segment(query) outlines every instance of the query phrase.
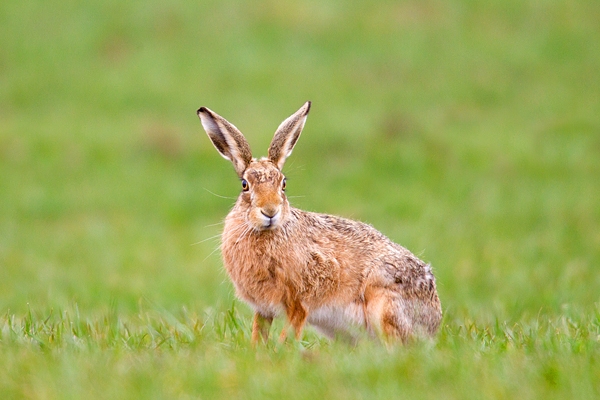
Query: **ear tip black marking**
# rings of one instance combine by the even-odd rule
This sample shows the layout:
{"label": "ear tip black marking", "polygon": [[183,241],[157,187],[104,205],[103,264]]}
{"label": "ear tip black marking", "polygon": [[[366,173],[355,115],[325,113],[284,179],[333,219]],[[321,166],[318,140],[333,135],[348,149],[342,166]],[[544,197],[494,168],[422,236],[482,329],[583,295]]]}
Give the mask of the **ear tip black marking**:
{"label": "ear tip black marking", "polygon": [[207,108],[203,106],[204,107],[200,107],[197,111],[197,114],[200,115],[202,113],[208,113],[208,109]]}
{"label": "ear tip black marking", "polygon": [[308,113],[310,110],[312,102],[310,101],[308,101],[304,104],[306,104],[306,110],[304,114],[304,115],[308,114]]}

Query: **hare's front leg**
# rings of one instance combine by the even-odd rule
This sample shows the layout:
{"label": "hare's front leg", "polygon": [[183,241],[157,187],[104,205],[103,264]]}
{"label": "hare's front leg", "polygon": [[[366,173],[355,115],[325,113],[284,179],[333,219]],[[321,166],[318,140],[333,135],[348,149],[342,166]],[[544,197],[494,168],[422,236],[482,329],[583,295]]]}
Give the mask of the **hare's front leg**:
{"label": "hare's front leg", "polygon": [[279,339],[280,343],[286,342],[287,334],[287,328],[291,325],[294,330],[296,340],[300,340],[303,328],[306,322],[308,315],[306,308],[302,305],[300,301],[295,300],[286,304],[286,312],[288,321],[282,331]]}
{"label": "hare's front leg", "polygon": [[258,312],[255,312],[254,317],[252,329],[252,333],[251,342],[254,345],[258,344],[259,338],[263,340],[261,341],[266,344],[268,340],[269,330],[273,320],[273,316],[264,316]]}

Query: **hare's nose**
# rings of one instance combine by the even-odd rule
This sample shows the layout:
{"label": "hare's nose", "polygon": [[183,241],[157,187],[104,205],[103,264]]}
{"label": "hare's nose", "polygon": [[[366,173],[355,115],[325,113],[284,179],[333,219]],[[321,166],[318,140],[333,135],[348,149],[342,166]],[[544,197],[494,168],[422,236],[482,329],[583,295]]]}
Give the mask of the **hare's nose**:
{"label": "hare's nose", "polygon": [[278,212],[278,209],[275,207],[266,207],[261,209],[261,213],[265,216],[269,218],[273,218]]}

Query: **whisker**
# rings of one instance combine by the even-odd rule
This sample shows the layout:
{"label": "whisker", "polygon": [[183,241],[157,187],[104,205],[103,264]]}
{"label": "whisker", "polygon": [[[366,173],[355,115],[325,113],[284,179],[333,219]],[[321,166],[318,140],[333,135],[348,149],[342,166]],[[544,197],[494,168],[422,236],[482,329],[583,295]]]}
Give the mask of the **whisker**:
{"label": "whisker", "polygon": [[202,189],[203,189],[213,195],[217,197],[225,199],[230,199],[235,200],[238,198],[234,197],[230,197],[219,195],[203,187]]}
{"label": "whisker", "polygon": [[225,223],[224,219],[223,221],[213,224],[206,225],[204,226],[205,228],[210,227],[218,226],[221,225],[225,224]]}
{"label": "whisker", "polygon": [[236,244],[238,244],[239,241],[244,238],[244,237],[248,231],[249,228],[247,226],[242,233],[238,237],[235,243]]}
{"label": "whisker", "polygon": [[306,164],[297,164],[297,160],[293,159],[286,164],[286,171],[296,171],[296,170],[300,171],[304,171],[306,167]]}
{"label": "whisker", "polygon": [[205,261],[217,251],[220,249],[220,246],[218,246],[201,261],[202,264]]}
{"label": "whisker", "polygon": [[218,234],[213,236],[197,242],[191,244],[193,247],[193,245],[197,245],[203,243],[212,239],[213,239],[217,238],[221,236],[221,234]]}
{"label": "whisker", "polygon": [[224,236],[224,239],[236,234],[244,229],[246,225],[243,223],[238,223],[240,224],[236,224],[234,228],[226,232],[223,232]]}
{"label": "whisker", "polygon": [[253,227],[249,225],[248,224],[246,228],[244,231],[238,238],[235,243],[236,244],[241,240],[247,236],[253,229]]}

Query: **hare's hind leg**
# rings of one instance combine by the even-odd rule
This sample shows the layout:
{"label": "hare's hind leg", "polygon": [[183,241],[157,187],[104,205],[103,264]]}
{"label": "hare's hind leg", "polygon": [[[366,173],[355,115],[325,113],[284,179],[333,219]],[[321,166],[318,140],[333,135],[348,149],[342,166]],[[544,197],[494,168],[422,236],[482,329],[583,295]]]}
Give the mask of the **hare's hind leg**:
{"label": "hare's hind leg", "polygon": [[439,305],[413,298],[407,299],[397,295],[395,296],[391,295],[383,305],[380,316],[381,330],[387,338],[396,338],[405,343],[413,339],[433,337],[438,330],[441,320],[441,310]]}
{"label": "hare's hind leg", "polygon": [[269,330],[273,320],[273,316],[264,316],[258,312],[255,312],[253,321],[251,343],[255,346],[262,338],[262,342],[266,344],[268,340]]}
{"label": "hare's hind leg", "polygon": [[384,312],[381,317],[381,328],[387,339],[399,339],[403,342],[407,342],[412,336],[412,328],[403,311],[396,305],[388,305],[387,309]]}
{"label": "hare's hind leg", "polygon": [[368,321],[374,325],[373,327],[388,340],[399,339],[403,342],[407,342],[411,337],[413,333],[412,324],[406,312],[404,302],[396,293],[384,290],[371,296],[367,301],[365,314],[367,314]]}

